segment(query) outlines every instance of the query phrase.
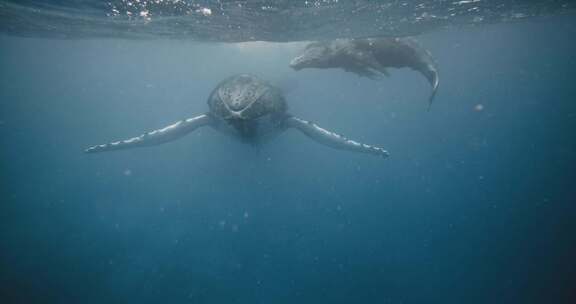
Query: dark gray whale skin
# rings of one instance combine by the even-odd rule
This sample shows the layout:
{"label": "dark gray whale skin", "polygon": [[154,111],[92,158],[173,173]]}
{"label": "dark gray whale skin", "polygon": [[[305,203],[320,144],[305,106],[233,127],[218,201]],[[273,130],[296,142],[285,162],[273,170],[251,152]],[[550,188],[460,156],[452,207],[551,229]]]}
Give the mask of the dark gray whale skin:
{"label": "dark gray whale skin", "polygon": [[437,91],[439,83],[438,69],[430,52],[423,48],[413,38],[359,38],[355,39],[339,39],[328,41],[313,42],[307,45],[301,54],[293,59],[290,63],[290,67],[296,70],[307,68],[318,68],[322,69],[333,68],[340,68],[364,77],[375,79],[381,78],[382,75],[388,75],[386,68],[401,68],[408,67],[421,73],[428,81],[432,87],[432,92],[429,98],[429,105],[431,105]]}

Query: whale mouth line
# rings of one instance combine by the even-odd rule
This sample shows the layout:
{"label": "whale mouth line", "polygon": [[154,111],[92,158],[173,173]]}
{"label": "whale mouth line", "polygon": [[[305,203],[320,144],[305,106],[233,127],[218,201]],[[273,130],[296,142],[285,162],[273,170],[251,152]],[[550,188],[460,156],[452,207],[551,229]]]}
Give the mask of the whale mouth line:
{"label": "whale mouth line", "polygon": [[242,103],[237,102],[239,103],[233,103],[229,105],[230,110],[234,112],[240,112],[244,110],[247,106],[250,106]]}

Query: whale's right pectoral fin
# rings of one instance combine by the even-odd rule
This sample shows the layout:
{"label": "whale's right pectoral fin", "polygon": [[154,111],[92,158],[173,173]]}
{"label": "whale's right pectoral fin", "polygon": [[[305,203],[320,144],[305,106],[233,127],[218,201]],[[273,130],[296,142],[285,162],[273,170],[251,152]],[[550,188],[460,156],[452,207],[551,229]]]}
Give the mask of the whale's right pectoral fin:
{"label": "whale's right pectoral fin", "polygon": [[158,145],[167,142],[175,140],[191,132],[200,127],[210,125],[212,122],[212,118],[207,114],[202,115],[182,120],[161,129],[155,130],[129,139],[93,146],[85,150],[85,153],[93,153],[141,147]]}
{"label": "whale's right pectoral fin", "polygon": [[331,147],[337,149],[352,151],[376,155],[383,157],[388,157],[389,153],[385,149],[357,142],[322,128],[314,123],[295,117],[288,117],[286,120],[286,127],[297,129],[310,138],[320,143]]}

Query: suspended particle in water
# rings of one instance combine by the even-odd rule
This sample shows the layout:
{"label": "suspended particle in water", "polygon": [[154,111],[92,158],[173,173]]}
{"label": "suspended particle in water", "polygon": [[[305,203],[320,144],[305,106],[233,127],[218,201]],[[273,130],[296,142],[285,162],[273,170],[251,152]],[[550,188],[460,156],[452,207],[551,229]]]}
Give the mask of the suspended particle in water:
{"label": "suspended particle in water", "polygon": [[476,112],[480,112],[484,110],[484,106],[481,104],[477,104],[474,108],[474,109]]}
{"label": "suspended particle in water", "polygon": [[143,18],[143,20],[147,22],[151,21],[151,18],[148,10],[144,10],[139,13],[139,16]]}
{"label": "suspended particle in water", "polygon": [[212,10],[209,8],[203,7],[201,8],[196,10],[196,12],[201,14],[205,16],[211,16],[212,14]]}
{"label": "suspended particle in water", "polygon": [[132,175],[132,171],[129,169],[125,169],[127,170],[124,170],[123,174],[126,176],[130,176]]}

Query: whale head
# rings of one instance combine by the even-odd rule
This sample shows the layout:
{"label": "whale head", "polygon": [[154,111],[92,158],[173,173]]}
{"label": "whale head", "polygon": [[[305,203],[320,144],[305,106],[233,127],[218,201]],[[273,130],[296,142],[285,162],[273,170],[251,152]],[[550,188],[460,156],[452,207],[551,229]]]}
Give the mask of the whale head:
{"label": "whale head", "polygon": [[290,67],[295,70],[300,70],[304,68],[323,68],[330,67],[330,64],[333,58],[331,50],[329,44],[324,42],[314,42],[307,45],[301,54],[294,58],[290,63]]}

